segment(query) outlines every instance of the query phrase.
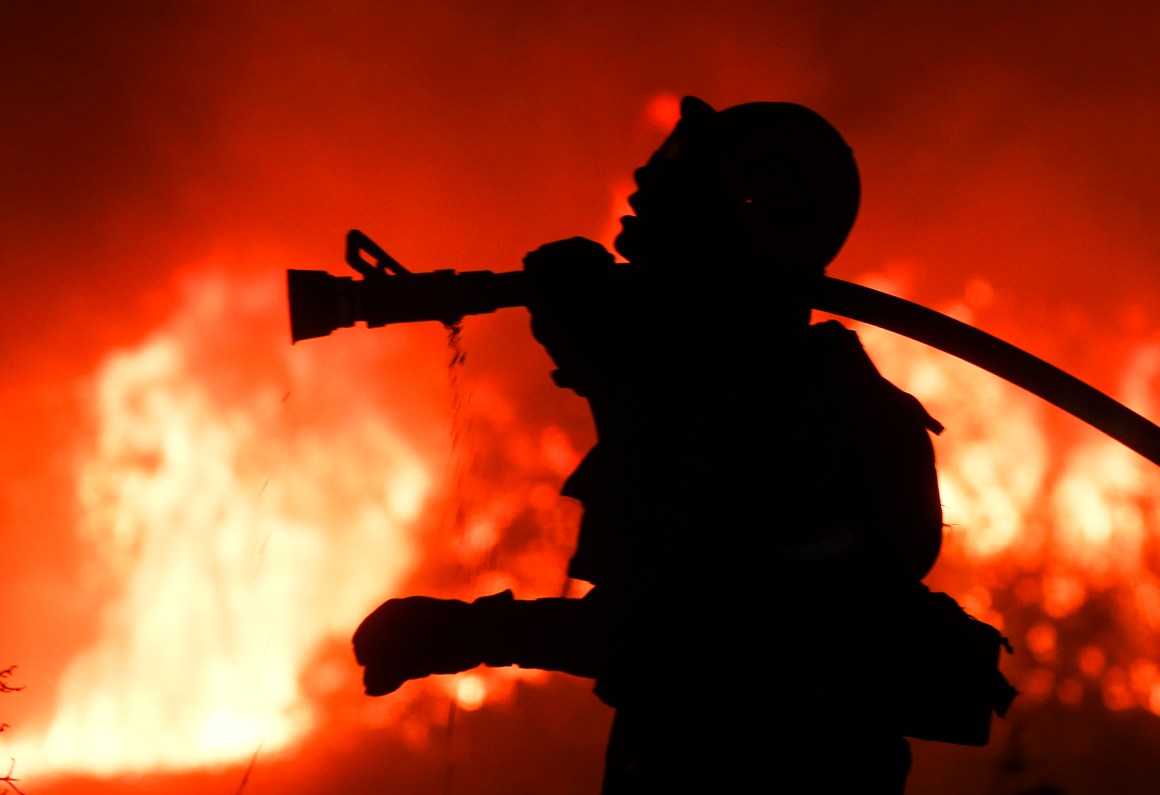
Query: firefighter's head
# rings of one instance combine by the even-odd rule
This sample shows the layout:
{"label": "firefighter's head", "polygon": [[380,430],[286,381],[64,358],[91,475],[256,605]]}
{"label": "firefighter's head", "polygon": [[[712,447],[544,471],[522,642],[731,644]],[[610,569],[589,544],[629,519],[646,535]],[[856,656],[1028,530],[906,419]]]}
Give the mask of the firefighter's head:
{"label": "firefighter's head", "polygon": [[860,180],[850,148],[829,122],[810,109],[788,102],[752,102],[717,111],[693,96],[681,101],[681,118],[673,131],[645,165],[635,172],[637,190],[629,199],[635,215],[624,218],[616,248],[628,260],[672,265],[674,259],[695,257],[738,258],[747,263],[766,263],[789,276],[820,276],[842,246],[854,222],[860,199]]}

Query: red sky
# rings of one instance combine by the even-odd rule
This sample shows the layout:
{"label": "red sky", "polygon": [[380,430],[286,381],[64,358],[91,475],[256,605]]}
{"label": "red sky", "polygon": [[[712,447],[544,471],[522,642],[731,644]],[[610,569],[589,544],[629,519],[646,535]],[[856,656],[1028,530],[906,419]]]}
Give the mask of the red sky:
{"label": "red sky", "polygon": [[[516,310],[465,323],[462,380],[475,421],[470,452],[445,449],[454,416],[441,328],[353,331],[290,348],[280,281],[286,268],[341,270],[343,236],[360,227],[412,269],[515,269],[525,251],[572,234],[602,237],[627,179],[664,135],[648,114],[654,104],[692,93],[719,107],[763,98],[802,102],[829,118],[854,147],[864,181],[863,213],[830,275],[852,279],[884,274],[911,298],[940,308],[977,296],[973,321],[1157,417],[1154,369],[1142,370],[1159,343],[1160,188],[1159,15],[1148,3],[723,3],[395,2],[9,2],[0,5],[0,324],[0,445],[4,615],[0,665],[15,664],[23,691],[0,698],[0,718],[15,743],[40,737],[57,712],[65,675],[101,637],[143,544],[110,561],[91,492],[125,485],[93,469],[109,420],[94,391],[113,377],[118,351],[139,364],[160,340],[178,340],[185,357],[166,395],[210,394],[191,439],[206,441],[238,406],[264,411],[230,461],[255,468],[230,482],[278,504],[282,521],[312,482],[344,504],[378,493],[372,466],[403,478],[393,439],[427,464],[438,495],[468,459],[476,495],[491,487],[522,494],[524,481],[557,486],[568,457],[590,441],[583,404],[551,388],[548,363]],[[447,699],[433,689],[408,697],[409,721],[439,724],[425,751],[407,750],[396,728],[366,728],[354,668],[343,668],[347,630],[312,618],[321,646],[303,653],[303,667],[323,660],[340,684],[301,689],[335,728],[259,758],[245,788],[249,794],[311,788],[391,793],[595,792],[606,714],[580,681],[520,684],[504,704],[458,715],[452,731],[442,736]],[[1097,743],[1086,730],[1087,712],[1067,723],[1090,781],[1050,754],[1036,774],[1073,792],[1107,791],[1114,771],[1111,743],[1157,733],[1149,715],[1118,713]],[[447,565],[445,527],[428,509],[397,583],[447,591],[487,587],[466,552]],[[515,510],[476,499],[500,524],[500,554],[529,593],[558,585],[566,531],[541,550]],[[933,792],[995,773],[999,752],[924,747],[911,791]],[[337,530],[319,568],[300,572],[311,599],[322,598],[362,536]],[[250,751],[188,779],[151,779],[149,786],[233,792]],[[65,790],[17,759],[26,792],[100,791],[93,782]],[[357,590],[335,599],[334,616],[380,595]],[[304,470],[282,462],[313,449],[307,437],[330,441]],[[385,415],[382,447],[367,429]],[[941,414],[949,429],[975,421]],[[109,789],[131,787],[120,771]]]}

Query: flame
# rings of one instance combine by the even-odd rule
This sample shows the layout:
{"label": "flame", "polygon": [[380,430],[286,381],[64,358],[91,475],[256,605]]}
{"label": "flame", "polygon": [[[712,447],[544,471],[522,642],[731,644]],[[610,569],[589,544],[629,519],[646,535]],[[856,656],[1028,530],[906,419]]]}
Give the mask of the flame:
{"label": "flame", "polygon": [[[93,556],[91,591],[106,598],[99,638],[72,660],[60,683],[57,712],[41,734],[7,747],[37,775],[185,769],[241,760],[290,746],[315,730],[328,693],[362,694],[346,640],[368,610],[401,590],[427,554],[438,558],[437,568],[465,574],[451,590],[466,593],[516,587],[534,595],[557,594],[576,522],[557,494],[559,482],[581,457],[569,434],[557,425],[529,426],[500,386],[481,380],[466,391],[456,382],[463,351],[454,352],[452,378],[419,330],[400,328],[378,335],[358,331],[332,344],[290,346],[285,329],[284,291],[266,279],[245,279],[210,267],[195,269],[175,316],[137,346],[109,353],[91,380],[92,440],[75,469],[83,521],[80,531]],[[512,669],[435,678],[428,686],[467,711],[511,697],[515,681],[540,681],[544,673]],[[411,688],[363,707],[366,725],[401,725],[406,706],[423,688]],[[483,433],[504,459],[497,468],[455,459],[454,438]],[[514,545],[510,528],[520,521],[536,526],[539,537]],[[427,735],[413,726],[403,732],[412,747],[424,747]],[[349,378],[378,372],[386,385]],[[454,492],[450,508],[438,499],[448,488]],[[451,484],[438,481],[449,470],[458,470]],[[326,648],[342,647],[341,663]]]}
{"label": "flame", "polygon": [[[576,528],[575,506],[560,500],[557,489],[584,449],[575,431],[530,419],[510,385],[484,374],[466,385],[431,365],[436,339],[404,327],[373,335],[357,329],[333,341],[290,347],[285,334],[283,292],[269,279],[236,276],[211,266],[196,268],[174,317],[136,346],[109,353],[91,380],[92,439],[75,472],[84,537],[94,557],[89,593],[104,600],[102,631],[72,662],[61,682],[57,711],[43,733],[7,746],[29,770],[109,774],[129,770],[180,769],[250,759],[256,749],[290,748],[317,728],[326,693],[358,691],[354,662],[334,663],[324,649],[344,642],[369,607],[420,582],[465,597],[516,587],[524,595],[555,595],[572,585],[561,576]],[[947,545],[931,579],[977,616],[1004,630],[1021,652],[1005,666],[1026,698],[1075,705],[1093,697],[1108,710],[1144,709],[1160,715],[1160,584],[1154,550],[1160,537],[1159,474],[1136,454],[1108,440],[1060,433],[1062,419],[1040,401],[969,365],[879,329],[857,326],[865,345],[886,376],[918,397],[948,428],[936,441],[947,526]],[[425,748],[445,711],[426,704],[407,705],[421,692],[435,692],[466,711],[512,698],[517,682],[546,682],[542,672],[483,669],[406,688],[388,699],[362,701],[360,723],[390,729],[413,749]],[[1129,351],[1119,396],[1146,415],[1155,411],[1160,343],[1144,339]],[[993,305],[996,291],[984,278],[971,278],[945,311],[970,322]],[[905,297],[910,264],[895,263],[858,281]],[[645,110],[644,123],[659,129],[671,126],[677,98],[660,94]],[[454,463],[454,438],[486,460],[460,461],[452,483],[440,482]],[[627,211],[628,180],[612,185],[613,219]],[[610,219],[600,239],[611,242],[617,222]],[[453,506],[435,506],[448,491]],[[430,518],[450,514],[451,527]],[[395,379],[376,386],[377,373]]]}
{"label": "flame", "polygon": [[42,736],[15,751],[29,768],[105,773],[133,769],[188,767],[242,758],[259,746],[275,750],[310,731],[315,715],[300,693],[305,663],[324,638],[348,635],[366,609],[404,577],[412,563],[411,532],[432,489],[431,464],[390,424],[389,413],[367,401],[326,390],[334,359],[291,347],[263,320],[281,314],[280,291],[267,282],[250,284],[208,271],[190,282],[181,312],[136,347],[109,354],[92,380],[95,436],[76,473],[84,527],[102,588],[112,589],[99,639],[73,660],[60,685],[58,711]]}
{"label": "flame", "polygon": [[[131,770],[181,769],[245,760],[256,751],[291,747],[317,729],[322,693],[358,692],[353,663],[318,665],[319,649],[345,640],[369,607],[399,591],[427,557],[427,570],[465,575],[452,589],[473,595],[511,587],[535,594],[560,593],[562,566],[575,535],[575,506],[560,501],[557,484],[578,462],[581,447],[563,427],[528,422],[506,386],[483,376],[447,400],[471,417],[448,418],[422,400],[429,431],[402,433],[397,423],[399,393],[363,395],[335,374],[373,370],[405,372],[410,386],[446,392],[466,387],[442,373],[416,371],[406,353],[432,343],[355,331],[334,345],[289,347],[279,323],[282,293],[267,282],[249,281],[211,269],[197,272],[175,317],[136,346],[109,354],[92,379],[93,435],[75,478],[86,521],[80,529],[94,554],[93,593],[110,592],[99,639],[75,658],[61,681],[57,713],[41,735],[10,746],[29,770],[110,774]],[[1045,404],[966,364],[876,328],[858,327],[863,342],[888,377],[918,396],[949,428],[936,442],[948,529],[946,550],[932,577],[974,614],[1009,633],[1021,650],[1009,672],[1025,698],[1077,705],[1092,696],[1108,710],[1144,709],[1160,715],[1160,670],[1153,636],[1160,623],[1160,579],[1149,556],[1158,536],[1157,474],[1132,452],[1098,437],[1068,445]],[[517,682],[544,683],[549,675],[536,671],[479,669],[459,676],[438,678],[361,706],[361,724],[391,730],[416,752],[429,746],[446,709],[414,699],[429,691],[467,711],[511,699]],[[469,424],[477,448],[497,451],[496,461],[460,470],[453,484],[455,527],[425,534],[439,471],[454,457],[432,438],[462,436]],[[1129,359],[1123,390],[1145,400],[1158,371],[1156,345],[1142,345]],[[990,303],[990,287],[973,279],[961,303],[943,308],[966,319]],[[1117,630],[1094,634],[1084,616],[1093,604],[1111,612]],[[869,273],[861,281],[903,295],[906,280]]]}
{"label": "flame", "polygon": [[[947,543],[930,581],[952,593],[968,611],[1005,631],[1023,652],[1002,665],[1028,700],[1052,699],[1075,706],[1091,696],[1110,710],[1137,708],[1160,714],[1160,646],[1155,639],[1160,622],[1160,574],[1154,552],[1160,539],[1160,475],[1155,466],[1117,442],[1094,434],[1077,435],[1050,406],[977,368],[881,330],[859,326],[860,337],[886,376],[917,396],[948,428],[935,442],[947,529]],[[1144,339],[1132,346],[1121,376],[1118,398],[1147,416],[1154,408],[1160,357],[1155,341]],[[941,308],[969,322],[994,298],[989,285],[978,279],[968,279],[963,300]],[[868,274],[860,281],[903,296],[908,288],[903,270],[888,274]]]}

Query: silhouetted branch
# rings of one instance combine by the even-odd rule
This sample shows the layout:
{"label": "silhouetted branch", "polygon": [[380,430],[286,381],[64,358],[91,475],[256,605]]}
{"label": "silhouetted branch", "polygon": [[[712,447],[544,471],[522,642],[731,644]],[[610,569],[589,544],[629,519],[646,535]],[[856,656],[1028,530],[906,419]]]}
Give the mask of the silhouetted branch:
{"label": "silhouetted branch", "polygon": [[[16,784],[19,779],[13,777],[16,759],[12,758],[9,770],[7,775],[0,777],[0,783],[3,787],[2,793],[14,792],[18,795],[25,795]],[[16,692],[24,689],[25,686],[12,686],[3,681],[12,675],[17,666],[11,665],[0,671],[0,693]],[[9,724],[0,722],[0,733],[9,728]]]}
{"label": "silhouetted branch", "polygon": [[9,788],[18,795],[25,795],[17,786],[15,782],[19,781],[20,779],[14,778],[13,774],[15,766],[15,760],[14,757],[11,761],[10,768],[6,776],[0,777],[0,783],[5,784],[5,793]]}
{"label": "silhouetted branch", "polygon": [[0,693],[13,692],[19,691],[24,689],[24,686],[12,686],[3,681],[5,679],[11,676],[17,666],[11,665],[4,669],[0,670]]}
{"label": "silhouetted branch", "polygon": [[246,786],[256,764],[257,759],[264,743],[264,740],[256,749],[245,771],[236,793],[236,795],[241,795]]}

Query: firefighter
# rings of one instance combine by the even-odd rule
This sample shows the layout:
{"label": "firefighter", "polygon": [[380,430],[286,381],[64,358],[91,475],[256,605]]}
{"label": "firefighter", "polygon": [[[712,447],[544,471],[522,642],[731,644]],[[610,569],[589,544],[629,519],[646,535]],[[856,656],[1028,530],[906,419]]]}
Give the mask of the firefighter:
{"label": "firefighter", "polygon": [[931,435],[942,428],[915,399],[881,377],[854,333],[833,321],[811,324],[810,293],[849,235],[861,200],[858,172],[849,146],[822,116],[793,103],[752,102],[720,110],[687,96],[676,128],[634,177],[637,187],[615,245],[626,264],[592,241],[576,238],[546,245],[526,256],[532,333],[556,363],[554,382],[588,399],[598,442],[563,488],[585,508],[570,575],[594,585],[583,599],[514,600],[508,591],[469,603],[418,597],[390,600],[366,618],[353,638],[368,694],[385,695],[412,678],[488,665],[522,665],[592,677],[597,695],[616,710],[606,761],[604,795],[749,791],[902,793],[910,765],[909,745],[893,712],[889,670],[905,627],[889,621],[914,594],[940,553],[942,518]]}

